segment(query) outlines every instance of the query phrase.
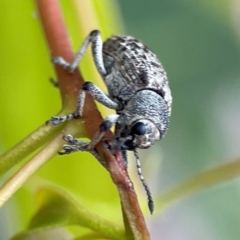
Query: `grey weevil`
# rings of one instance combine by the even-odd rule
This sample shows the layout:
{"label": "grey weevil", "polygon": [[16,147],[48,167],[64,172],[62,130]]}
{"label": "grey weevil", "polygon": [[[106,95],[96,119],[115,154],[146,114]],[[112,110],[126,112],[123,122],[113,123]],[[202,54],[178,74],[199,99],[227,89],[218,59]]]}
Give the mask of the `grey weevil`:
{"label": "grey weevil", "polygon": [[95,149],[96,144],[101,140],[105,132],[115,124],[115,130],[116,142],[123,155],[127,167],[127,156],[126,151],[130,150],[134,152],[139,177],[142,182],[148,197],[148,205],[151,213],[153,212],[154,206],[150,191],[142,175],[140,162],[136,148],[144,149],[148,148],[165,135],[169,125],[169,120],[171,113],[172,98],[166,73],[155,54],[150,51],[144,44],[132,37],[120,35],[112,36],[103,43],[99,30],[95,30],[90,33],[81,46],[72,63],[68,63],[61,57],[57,57],[53,59],[53,63],[63,66],[67,71],[72,72],[77,68],[89,44],[92,43],[92,53],[95,64],[108,89],[109,96],[102,92],[97,86],[90,82],[85,82],[80,91],[78,97],[77,108],[75,112],[64,116],[54,116],[48,121],[55,125],[70,119],[82,117],[84,102],[86,93],[90,93],[93,98],[107,107],[116,110],[116,114],[111,114],[104,119],[98,131],[90,142],[79,140],[69,135],[65,135],[64,140],[69,144],[63,146],[63,151],[59,154],[67,154],[77,151],[87,151],[91,153],[104,165],[106,165]]}

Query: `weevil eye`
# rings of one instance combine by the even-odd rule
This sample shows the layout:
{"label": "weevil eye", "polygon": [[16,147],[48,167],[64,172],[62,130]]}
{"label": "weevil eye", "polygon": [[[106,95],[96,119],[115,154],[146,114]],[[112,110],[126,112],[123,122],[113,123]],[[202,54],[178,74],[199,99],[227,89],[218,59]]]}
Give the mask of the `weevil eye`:
{"label": "weevil eye", "polygon": [[146,128],[145,124],[141,122],[136,122],[138,123],[134,124],[131,130],[132,135],[133,134],[140,135],[144,135],[146,132]]}

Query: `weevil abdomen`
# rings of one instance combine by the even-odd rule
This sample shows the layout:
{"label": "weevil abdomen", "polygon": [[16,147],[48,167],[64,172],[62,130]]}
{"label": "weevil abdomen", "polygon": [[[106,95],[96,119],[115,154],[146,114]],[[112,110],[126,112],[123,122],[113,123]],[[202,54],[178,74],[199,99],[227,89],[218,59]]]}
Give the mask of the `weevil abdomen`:
{"label": "weevil abdomen", "polygon": [[166,102],[169,108],[169,112],[171,112],[171,107],[172,99],[170,89],[169,89],[167,76],[165,71],[155,54],[150,51],[144,44],[134,38],[129,36],[117,35],[118,36],[113,36],[106,40],[103,45],[103,53],[104,63],[107,70],[107,74],[104,79],[109,91],[111,98],[126,101],[132,97],[138,90],[149,89],[154,91],[161,95]]}

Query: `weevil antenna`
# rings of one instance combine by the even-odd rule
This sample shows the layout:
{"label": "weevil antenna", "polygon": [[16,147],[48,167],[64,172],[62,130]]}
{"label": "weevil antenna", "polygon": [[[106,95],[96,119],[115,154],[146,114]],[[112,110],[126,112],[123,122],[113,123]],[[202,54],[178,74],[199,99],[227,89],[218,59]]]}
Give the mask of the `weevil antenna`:
{"label": "weevil antenna", "polygon": [[143,185],[147,195],[148,201],[148,206],[151,214],[153,213],[154,209],[154,204],[150,190],[142,174],[141,165],[138,153],[137,152],[135,148],[134,150],[133,150],[136,161],[137,171],[140,179]]}

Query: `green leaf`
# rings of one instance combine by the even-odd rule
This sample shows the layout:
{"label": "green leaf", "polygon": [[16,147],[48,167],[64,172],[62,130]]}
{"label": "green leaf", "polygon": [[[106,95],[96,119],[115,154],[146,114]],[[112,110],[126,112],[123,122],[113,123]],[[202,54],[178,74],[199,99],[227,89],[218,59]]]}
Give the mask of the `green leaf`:
{"label": "green leaf", "polygon": [[72,237],[66,230],[59,228],[57,229],[52,229],[44,231],[36,231],[20,234],[17,235],[10,239],[13,240],[49,240],[53,239],[64,240],[71,240],[72,238]]}
{"label": "green leaf", "polygon": [[43,230],[51,228],[68,226],[73,225],[77,225],[82,226],[88,228],[97,233],[101,236],[105,236],[112,239],[124,239],[125,233],[122,227],[110,222],[91,212],[79,204],[71,197],[66,193],[55,188],[42,188],[37,192],[36,197],[37,204],[39,208],[38,210],[31,220],[29,225],[28,230],[34,230],[38,229]]}
{"label": "green leaf", "polygon": [[175,202],[196,192],[210,187],[227,181],[240,176],[240,160],[217,167],[211,170],[206,171],[184,181],[169,189],[165,192],[156,197],[156,209],[161,211],[164,210]]}

